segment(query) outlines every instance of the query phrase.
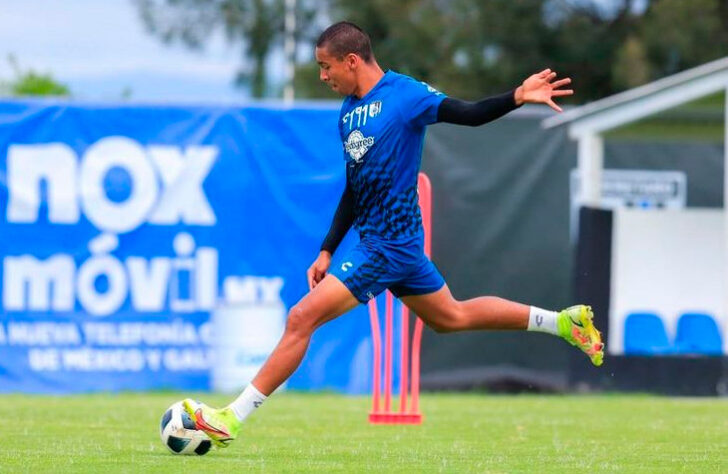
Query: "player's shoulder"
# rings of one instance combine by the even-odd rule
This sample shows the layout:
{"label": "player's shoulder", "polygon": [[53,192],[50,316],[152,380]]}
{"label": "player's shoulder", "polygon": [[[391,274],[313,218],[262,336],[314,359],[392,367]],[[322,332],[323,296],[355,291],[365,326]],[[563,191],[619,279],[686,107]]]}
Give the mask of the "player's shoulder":
{"label": "player's shoulder", "polygon": [[417,91],[421,91],[439,95],[443,94],[426,82],[405,74],[400,73],[390,70],[392,77],[392,82],[399,88]]}
{"label": "player's shoulder", "polygon": [[388,70],[387,75],[391,83],[402,84],[418,84],[420,81],[408,75],[392,70]]}

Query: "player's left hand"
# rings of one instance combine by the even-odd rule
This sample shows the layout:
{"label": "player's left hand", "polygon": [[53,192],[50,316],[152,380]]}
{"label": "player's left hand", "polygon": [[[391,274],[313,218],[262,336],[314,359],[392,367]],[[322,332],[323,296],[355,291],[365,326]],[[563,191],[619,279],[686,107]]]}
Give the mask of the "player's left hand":
{"label": "player's left hand", "polygon": [[550,70],[546,69],[527,78],[516,90],[514,96],[517,106],[526,103],[542,103],[548,105],[557,112],[562,112],[562,109],[552,100],[556,97],[573,95],[574,91],[571,89],[559,89],[571,83],[571,79],[567,78],[556,80],[557,73]]}

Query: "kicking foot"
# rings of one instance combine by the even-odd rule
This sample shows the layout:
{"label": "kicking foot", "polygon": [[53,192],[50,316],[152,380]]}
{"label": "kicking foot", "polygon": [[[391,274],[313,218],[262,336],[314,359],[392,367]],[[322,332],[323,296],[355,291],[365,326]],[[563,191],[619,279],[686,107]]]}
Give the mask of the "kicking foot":
{"label": "kicking foot", "polygon": [[195,423],[197,429],[205,432],[217,447],[227,447],[228,444],[237,437],[242,423],[238,420],[236,416],[230,408],[215,409],[204,404],[190,399],[183,400],[184,409]]}
{"label": "kicking foot", "polygon": [[593,365],[598,366],[602,365],[604,356],[603,349],[604,345],[601,339],[601,333],[593,326],[593,313],[590,306],[582,305],[577,305],[560,311],[557,317],[557,323],[559,335],[568,342],[577,347],[588,355]]}

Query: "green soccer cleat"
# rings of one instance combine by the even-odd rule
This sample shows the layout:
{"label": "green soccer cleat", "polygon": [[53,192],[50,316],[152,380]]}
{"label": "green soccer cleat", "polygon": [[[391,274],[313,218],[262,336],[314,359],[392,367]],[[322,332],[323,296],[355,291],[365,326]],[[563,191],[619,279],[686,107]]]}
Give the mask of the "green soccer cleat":
{"label": "green soccer cleat", "polygon": [[216,409],[199,402],[190,399],[183,400],[183,408],[194,422],[197,429],[205,432],[217,447],[227,447],[229,443],[236,438],[240,430],[242,424],[237,418],[231,408]]}
{"label": "green soccer cleat", "polygon": [[588,355],[593,365],[598,366],[602,365],[604,353],[603,352],[604,345],[601,339],[601,334],[594,326],[592,321],[593,317],[593,313],[590,306],[582,305],[576,305],[563,310],[558,313],[557,320],[558,331],[560,336],[568,342],[580,349]]}

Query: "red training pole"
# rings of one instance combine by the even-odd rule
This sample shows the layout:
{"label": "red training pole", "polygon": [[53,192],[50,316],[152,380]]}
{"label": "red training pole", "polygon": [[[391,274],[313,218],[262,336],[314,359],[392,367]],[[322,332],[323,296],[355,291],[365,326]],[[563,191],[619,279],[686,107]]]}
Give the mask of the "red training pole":
{"label": "red training pole", "polygon": [[409,356],[409,312],[407,307],[402,304],[401,307],[401,355],[400,388],[400,413],[405,413],[407,409],[408,378],[409,370],[409,366],[408,362]]}
{"label": "red training pole", "polygon": [[380,387],[381,373],[381,336],[376,299],[371,299],[368,304],[372,333],[373,355],[373,413],[378,413],[380,408],[380,395],[381,391]]}
{"label": "red training pole", "polygon": [[[423,223],[424,237],[424,252],[429,258],[431,255],[431,222],[432,192],[430,179],[423,173],[419,173],[418,178],[418,195]],[[411,411],[414,413],[419,413],[420,365],[420,359],[421,341],[423,329],[423,323],[420,317],[416,318],[413,334],[411,368],[412,372],[411,391],[412,396],[411,405]]]}
{"label": "red training pole", "polygon": [[385,335],[385,349],[384,384],[384,409],[386,413],[391,413],[392,373],[392,364],[393,314],[393,296],[390,291],[386,291]]}
{"label": "red training pole", "polygon": [[[372,334],[373,356],[373,408],[368,421],[375,424],[421,424],[422,416],[419,412],[420,367],[420,356],[423,322],[419,317],[415,317],[411,348],[409,341],[409,310],[405,305],[401,305],[401,352],[400,403],[399,412],[393,413],[391,407],[393,361],[393,327],[394,299],[390,291],[385,291],[384,364],[384,381],[381,376],[382,360],[382,335],[380,328],[376,298],[368,302]],[[431,254],[431,184],[425,173],[419,173],[418,178],[418,190],[424,235],[424,251],[428,258]],[[381,407],[382,384],[384,392],[384,407]],[[408,410],[408,391],[411,398]]]}

